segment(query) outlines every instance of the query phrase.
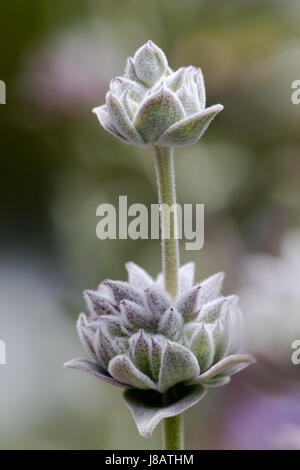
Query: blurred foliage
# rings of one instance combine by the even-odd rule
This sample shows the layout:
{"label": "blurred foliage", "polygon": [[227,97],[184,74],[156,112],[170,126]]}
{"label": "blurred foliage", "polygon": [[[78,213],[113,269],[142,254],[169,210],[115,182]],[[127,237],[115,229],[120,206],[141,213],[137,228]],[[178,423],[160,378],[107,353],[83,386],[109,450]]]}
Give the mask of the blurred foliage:
{"label": "blurred foliage", "polygon": [[[2,264],[2,277],[12,268],[11,283],[26,277],[26,268],[33,270],[26,297],[17,296],[10,305],[7,288],[2,292],[11,314],[1,309],[0,335],[8,334],[8,348],[28,358],[24,366],[31,378],[26,402],[21,402],[34,414],[44,417],[37,421],[21,407],[17,414],[12,407],[5,423],[10,422],[10,429],[0,429],[1,448],[140,448],[160,445],[158,432],[150,442],[139,438],[128,412],[120,401],[120,393],[92,379],[61,370],[61,362],[81,353],[73,325],[78,312],[85,307],[80,292],[87,287],[93,288],[105,277],[125,278],[124,263],[130,258],[154,274],[160,269],[159,241],[100,240],[96,238],[96,207],[103,202],[116,203],[120,194],[128,194],[128,203],[141,202],[149,205],[157,200],[151,153],[121,144],[103,131],[89,109],[103,102],[110,78],[123,72],[126,57],[150,38],[166,51],[171,68],[192,64],[203,68],[209,104],[222,103],[225,109],[199,144],[175,151],[179,202],[205,203],[205,248],[198,253],[181,251],[183,262],[196,258],[198,279],[219,269],[227,272],[226,290],[234,288],[239,280],[239,263],[245,253],[253,250],[276,254],[283,234],[300,223],[299,185],[300,107],[291,104],[291,82],[300,78],[299,2],[280,0],[154,0],[150,2],[138,0],[90,0],[32,1],[13,0],[1,3],[0,30],[1,78],[7,84],[7,104],[0,108],[1,176],[0,194],[2,223],[0,232],[3,257],[8,254],[8,261]],[[211,412],[218,428],[218,417],[211,404],[218,391],[199,405],[197,413],[188,413],[188,421],[193,425],[188,435],[188,445],[197,447],[203,436],[200,423]],[[52,356],[52,369],[49,400],[42,400],[33,408],[33,401],[41,380],[39,367]],[[30,306],[24,310],[35,330],[17,347],[12,328],[30,299]],[[34,302],[40,273],[47,273],[46,285],[50,282],[55,288],[49,297],[49,309],[40,308],[44,301]],[[51,327],[53,343],[60,343],[60,351],[53,359],[50,347],[42,351],[36,338],[44,334],[43,324],[46,317]],[[20,400],[19,390],[24,385],[13,374],[6,379],[4,372],[4,396],[16,401]],[[217,447],[212,431],[208,445]],[[50,394],[61,397],[56,401],[50,398]],[[31,362],[32,355],[37,357],[36,363]]]}

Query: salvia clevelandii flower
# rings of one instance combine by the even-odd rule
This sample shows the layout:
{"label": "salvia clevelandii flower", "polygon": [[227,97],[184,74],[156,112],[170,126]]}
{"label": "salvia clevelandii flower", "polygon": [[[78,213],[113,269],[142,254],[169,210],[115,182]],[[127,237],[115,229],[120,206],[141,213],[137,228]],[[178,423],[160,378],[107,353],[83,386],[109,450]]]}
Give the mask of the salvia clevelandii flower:
{"label": "salvia clevelandii flower", "polygon": [[193,286],[194,264],[190,262],[179,269],[179,295],[174,302],[163,288],[163,279],[161,274],[155,281],[142,269],[133,263],[127,263],[129,282],[107,280],[101,283],[96,291],[89,290],[84,293],[90,314],[88,318],[82,313],[79,317],[77,325],[79,337],[92,360],[76,359],[64,364],[69,367],[85,371],[111,384],[125,388],[125,402],[130,409],[141,434],[146,437],[151,435],[152,431],[161,419],[179,414],[196,403],[204,396],[207,387],[213,387],[228,383],[231,375],[239,371],[253,362],[251,356],[240,353],[241,341],[242,315],[237,303],[237,296],[222,297],[221,292],[223,273],[217,274]]}
{"label": "salvia clevelandii flower", "polygon": [[174,72],[170,69],[164,52],[151,41],[147,43],[137,50],[133,58],[128,58],[124,74],[110,81],[110,89],[106,96],[106,104],[93,110],[96,114],[102,126],[109,132],[125,143],[139,146],[154,145],[169,147],[189,145],[195,143],[203,134],[216,115],[222,110],[223,106],[219,104],[206,108],[205,87],[201,70],[192,66],[181,68]]}

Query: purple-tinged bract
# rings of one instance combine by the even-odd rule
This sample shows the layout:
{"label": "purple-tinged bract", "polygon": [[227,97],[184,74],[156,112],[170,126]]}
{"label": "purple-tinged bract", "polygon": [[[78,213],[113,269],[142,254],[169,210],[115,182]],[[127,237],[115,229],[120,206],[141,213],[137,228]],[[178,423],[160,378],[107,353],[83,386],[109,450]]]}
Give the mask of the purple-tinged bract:
{"label": "purple-tinged bract", "polygon": [[[128,282],[107,280],[101,283],[97,290],[84,292],[90,317],[80,314],[77,324],[79,337],[91,360],[77,359],[68,362],[66,366],[88,372],[112,384],[129,389],[125,393],[125,400],[132,412],[142,435],[150,435],[157,422],[164,417],[180,413],[204,396],[206,387],[223,385],[229,382],[231,375],[241,370],[253,362],[252,356],[241,353],[243,325],[243,320],[236,296],[225,297],[221,295],[223,273],[214,275],[193,287],[193,263],[188,263],[179,269],[179,294],[175,302],[164,289],[161,274],[155,281],[141,268],[131,262],[126,265],[129,276]],[[161,396],[173,396],[175,391],[176,398],[172,397],[168,405],[161,404],[149,413],[149,405],[144,406],[148,399],[153,403],[153,397],[159,401]]]}

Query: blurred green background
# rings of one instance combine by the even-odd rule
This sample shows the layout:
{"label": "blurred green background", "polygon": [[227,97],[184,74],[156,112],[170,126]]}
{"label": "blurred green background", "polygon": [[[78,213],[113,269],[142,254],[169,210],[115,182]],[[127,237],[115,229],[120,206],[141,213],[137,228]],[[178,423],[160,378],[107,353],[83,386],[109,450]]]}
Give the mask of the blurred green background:
{"label": "blurred green background", "polygon": [[[300,173],[300,107],[291,103],[291,83],[300,78],[300,2],[296,0],[151,0],[67,0],[53,1],[13,0],[1,2],[0,29],[0,77],[7,85],[7,105],[0,105],[1,203],[0,338],[7,344],[7,365],[0,368],[0,448],[5,449],[139,449],[160,447],[160,431],[156,431],[150,441],[140,438],[128,411],[122,403],[120,391],[91,377],[62,368],[63,362],[83,352],[75,331],[75,321],[79,312],[85,309],[81,293],[85,288],[94,288],[105,278],[125,279],[124,262],[132,260],[154,275],[160,270],[160,243],[154,240],[97,240],[96,235],[96,207],[102,203],[117,203],[119,195],[128,194],[128,203],[140,202],[149,206],[157,200],[151,151],[124,145],[103,130],[90,110],[103,102],[110,78],[122,74],[126,58],[150,38],[164,50],[173,69],[190,64],[203,68],[209,106],[221,102],[225,107],[198,145],[175,150],[178,203],[205,203],[205,248],[197,252],[181,251],[182,262],[195,259],[197,280],[222,269],[227,272],[225,292],[235,292],[244,287],[240,269],[249,253],[258,252],[278,256],[284,234],[298,229],[300,221],[299,177]],[[256,378],[248,379],[247,370],[228,387],[214,391],[186,415],[187,448],[269,448],[273,445],[269,439],[253,437],[260,424],[253,424],[253,435],[244,427],[231,438],[230,416],[242,423],[243,412],[234,408],[224,420],[224,408],[231,409],[239,398],[253,393],[269,402],[261,408],[273,411],[287,396],[286,390],[271,406],[267,394],[274,395],[275,385],[258,387]],[[293,408],[294,426],[300,425],[300,412],[288,398],[288,406]],[[276,425],[279,433],[288,418],[284,415]],[[283,359],[282,369],[291,366],[288,353]]]}

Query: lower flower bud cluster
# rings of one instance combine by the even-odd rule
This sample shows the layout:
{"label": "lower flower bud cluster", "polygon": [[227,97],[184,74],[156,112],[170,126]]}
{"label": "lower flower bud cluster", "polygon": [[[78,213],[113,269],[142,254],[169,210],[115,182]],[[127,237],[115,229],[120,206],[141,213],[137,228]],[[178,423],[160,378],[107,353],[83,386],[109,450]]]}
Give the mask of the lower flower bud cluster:
{"label": "lower flower bud cluster", "polygon": [[79,317],[77,325],[79,337],[92,360],[76,359],[65,364],[70,367],[86,371],[112,384],[126,388],[133,388],[143,390],[153,390],[162,394],[178,384],[186,386],[201,385],[205,387],[222,385],[228,383],[231,375],[239,371],[253,362],[251,356],[239,353],[242,342],[243,320],[236,296],[221,296],[223,273],[217,274],[194,286],[194,263],[188,263],[179,269],[179,294],[175,302],[164,289],[162,274],[155,281],[142,269],[133,263],[127,263],[129,277],[128,282],[105,280],[95,291],[89,290],[84,293],[90,314],[88,318],[82,313]]}

